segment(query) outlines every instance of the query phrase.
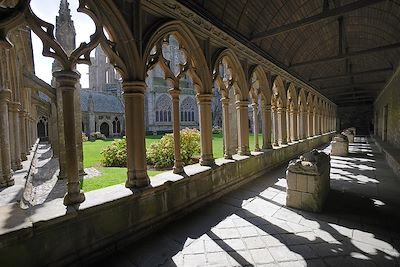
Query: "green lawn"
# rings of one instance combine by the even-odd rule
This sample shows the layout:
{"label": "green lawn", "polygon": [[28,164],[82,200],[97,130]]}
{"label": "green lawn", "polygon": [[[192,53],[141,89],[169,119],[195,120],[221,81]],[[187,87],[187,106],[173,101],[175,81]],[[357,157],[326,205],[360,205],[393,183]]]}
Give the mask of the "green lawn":
{"label": "green lawn", "polygon": [[[97,140],[93,142],[89,141],[83,142],[84,168],[94,167],[103,174],[100,176],[84,180],[82,186],[83,190],[87,192],[113,185],[124,183],[126,181],[127,173],[127,168],[109,167],[103,167],[100,162],[101,156],[100,152],[107,146],[111,144],[113,140]],[[222,134],[213,134],[213,154],[215,158],[223,158],[223,138]],[[154,136],[146,136],[146,147],[148,148],[153,143],[161,139],[162,135],[156,135]],[[250,149],[254,151],[254,135],[249,136]],[[161,171],[148,171],[148,175],[151,177],[163,172]],[[261,135],[259,138],[260,146],[262,142]]]}

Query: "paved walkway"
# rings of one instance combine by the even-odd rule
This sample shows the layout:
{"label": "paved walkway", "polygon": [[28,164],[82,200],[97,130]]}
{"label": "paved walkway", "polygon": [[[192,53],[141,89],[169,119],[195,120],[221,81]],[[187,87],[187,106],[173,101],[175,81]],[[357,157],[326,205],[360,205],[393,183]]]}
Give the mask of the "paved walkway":
{"label": "paved walkway", "polygon": [[0,207],[19,204],[23,208],[27,208],[30,206],[35,206],[54,199],[63,197],[65,193],[66,189],[65,181],[58,180],[59,167],[57,158],[53,158],[53,153],[51,147],[48,143],[38,143],[36,153],[35,155],[33,150],[28,156],[26,161],[22,162],[23,168],[15,172],[13,176],[15,180],[15,185],[11,187],[5,188],[0,190]]}
{"label": "paved walkway", "polygon": [[[356,143],[351,145],[349,157],[331,157],[331,192],[324,213],[316,214],[285,208],[286,189],[285,166],[276,169],[236,191],[168,226],[161,231],[102,259],[92,266],[291,266],[399,266],[400,236],[399,228],[400,182],[391,171],[374,145],[368,143],[366,138],[356,138]],[[330,146],[324,150],[329,152]]]}

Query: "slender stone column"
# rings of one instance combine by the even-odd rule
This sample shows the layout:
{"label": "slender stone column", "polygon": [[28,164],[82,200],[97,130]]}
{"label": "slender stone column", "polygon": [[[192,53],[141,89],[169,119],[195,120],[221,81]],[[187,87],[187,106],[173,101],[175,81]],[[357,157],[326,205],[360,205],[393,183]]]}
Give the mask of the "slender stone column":
{"label": "slender stone column", "polygon": [[272,130],[271,113],[271,107],[270,105],[266,105],[264,111],[262,112],[263,124],[262,130],[263,140],[263,144],[262,149],[270,149],[272,148],[271,139]]}
{"label": "slender stone column", "polygon": [[18,102],[10,102],[8,103],[9,111],[9,117],[11,121],[12,119],[12,124],[10,124],[10,138],[13,149],[12,158],[12,167],[14,171],[17,170],[22,169],[21,158],[20,136],[19,112],[20,104],[19,102]]}
{"label": "slender stone column", "polygon": [[205,166],[213,166],[215,163],[213,156],[212,147],[212,111],[211,106],[213,94],[197,94],[197,98],[199,110],[200,137],[201,148],[201,152],[200,165]]}
{"label": "slender stone column", "polygon": [[10,186],[14,184],[14,181],[12,177],[11,162],[11,157],[9,131],[9,124],[8,105],[11,95],[11,90],[6,89],[2,89],[0,92],[0,150],[1,158],[0,165],[2,166],[1,171],[0,183],[0,187],[5,186]]}
{"label": "slender stone column", "polygon": [[223,130],[224,150],[224,158],[227,159],[232,159],[232,155],[230,150],[231,142],[230,134],[230,130],[229,109],[229,98],[224,97],[222,98],[221,98],[223,117]]}
{"label": "slender stone column", "polygon": [[258,105],[257,103],[253,103],[252,105],[253,111],[253,123],[254,139],[254,143],[255,151],[260,151],[259,142],[258,133],[259,135],[259,127],[258,110]]}
{"label": "slender stone column", "polygon": [[250,155],[249,146],[249,135],[248,114],[248,102],[246,101],[236,101],[237,120],[238,124],[238,154],[241,155]]}
{"label": "slender stone column", "polygon": [[277,111],[278,119],[278,124],[279,134],[278,141],[280,145],[286,145],[287,143],[287,131],[286,126],[287,128],[286,121],[286,108],[282,107],[278,107]]}
{"label": "slender stone column", "polygon": [[307,112],[308,117],[308,121],[307,122],[308,126],[307,137],[310,137],[314,135],[313,128],[314,124],[313,119],[313,112],[309,110]]}
{"label": "slender stone column", "polygon": [[289,114],[290,124],[291,128],[292,128],[290,132],[291,134],[290,140],[293,142],[298,140],[297,122],[298,114],[297,110],[290,110]]}
{"label": "slender stone column", "polygon": [[68,181],[67,184],[67,193],[64,198],[64,205],[72,205],[80,203],[84,201],[85,197],[82,190],[80,190],[79,166],[76,142],[75,119],[75,109],[74,94],[75,86],[80,76],[74,71],[63,71],[55,71],[53,74],[56,80],[58,88],[62,93],[64,124],[65,147],[66,153],[66,172]]}
{"label": "slender stone column", "polygon": [[179,100],[180,90],[177,88],[172,88],[169,90],[171,97],[172,95],[173,113],[173,125],[174,147],[174,152],[175,158],[174,162],[173,173],[181,173],[184,171],[183,168],[183,163],[181,155],[180,136],[180,123],[179,104]]}
{"label": "slender stone column", "polygon": [[313,126],[312,133],[314,136],[317,135],[318,129],[318,115],[316,110],[314,110],[312,118],[312,122]]}
{"label": "slender stone column", "polygon": [[277,108],[274,106],[272,106],[271,109],[272,109],[273,125],[273,132],[274,130],[273,139],[273,145],[275,146],[279,146],[278,137],[279,133],[278,128],[278,123]]}
{"label": "slender stone column", "polygon": [[50,125],[52,134],[53,136],[51,145],[53,150],[53,156],[57,158],[59,157],[59,143],[58,136],[57,117],[57,109],[55,104],[53,102],[51,105],[51,120],[50,118],[51,123]]}
{"label": "slender stone column", "polygon": [[150,181],[147,172],[147,168],[145,144],[145,132],[144,109],[144,96],[146,88],[146,84],[141,81],[126,81],[122,83],[123,90],[123,94],[125,105],[125,114],[126,128],[125,130],[127,146],[127,166],[128,170],[127,175],[127,180],[125,186],[129,188],[136,187],[145,187],[149,185]]}
{"label": "slender stone column", "polygon": [[20,132],[20,137],[21,147],[20,145],[21,158],[23,161],[27,160],[26,147],[26,134],[27,134],[25,126],[25,113],[27,113],[23,110],[22,109],[19,113]]}
{"label": "slender stone column", "polygon": [[63,104],[62,91],[58,91],[56,92],[57,104],[57,115],[58,141],[58,145],[57,143],[58,148],[59,170],[58,179],[62,180],[67,178],[66,173],[66,158],[65,139],[64,118],[63,113],[64,107],[63,109]]}

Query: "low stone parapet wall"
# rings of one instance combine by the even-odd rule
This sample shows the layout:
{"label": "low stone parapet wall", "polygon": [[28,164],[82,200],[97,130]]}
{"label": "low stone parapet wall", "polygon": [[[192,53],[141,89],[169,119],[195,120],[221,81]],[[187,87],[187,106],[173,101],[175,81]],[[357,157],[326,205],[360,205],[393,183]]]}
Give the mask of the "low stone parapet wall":
{"label": "low stone parapet wall", "polygon": [[233,160],[218,159],[214,168],[197,165],[185,166],[186,177],[171,173],[164,173],[152,178],[150,188],[129,190],[122,185],[114,186],[86,193],[86,201],[79,206],[66,209],[60,198],[28,210],[22,210],[16,205],[11,205],[1,212],[6,216],[0,219],[0,258],[1,266],[70,266],[76,262],[89,261],[93,257],[112,252],[128,243],[159,229],[166,224],[181,217],[235,189],[295,157],[322,145],[330,142],[333,132],[304,140],[276,149],[272,149],[261,152],[255,152],[250,156],[241,156],[235,155]]}

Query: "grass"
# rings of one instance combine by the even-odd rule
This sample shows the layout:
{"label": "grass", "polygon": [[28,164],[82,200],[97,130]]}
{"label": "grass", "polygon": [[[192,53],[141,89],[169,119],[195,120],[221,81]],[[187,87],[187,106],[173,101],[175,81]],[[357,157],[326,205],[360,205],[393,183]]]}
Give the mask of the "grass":
{"label": "grass", "polygon": [[[105,167],[101,166],[101,151],[107,146],[111,144],[113,140],[97,140],[92,142],[91,141],[83,142],[84,167],[87,168],[94,167],[103,174],[100,176],[84,180],[82,184],[82,189],[86,192],[118,184],[125,183],[127,175],[127,168],[109,167]],[[223,158],[223,134],[213,134],[213,154],[215,158]],[[146,147],[148,148],[153,143],[161,139],[162,135],[155,135],[153,136],[146,136]],[[249,139],[250,149],[254,151],[254,136],[250,134]],[[148,171],[148,175],[151,177],[163,172],[161,171]],[[262,143],[262,139],[260,134],[259,138],[260,146]]]}

